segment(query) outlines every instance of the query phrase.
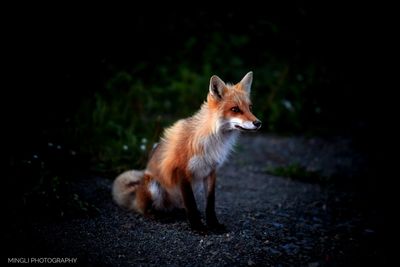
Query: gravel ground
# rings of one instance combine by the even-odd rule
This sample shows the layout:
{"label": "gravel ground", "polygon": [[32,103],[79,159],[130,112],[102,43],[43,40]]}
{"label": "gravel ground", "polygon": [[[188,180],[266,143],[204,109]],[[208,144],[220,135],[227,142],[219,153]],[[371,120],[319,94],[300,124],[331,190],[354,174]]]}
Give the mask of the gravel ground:
{"label": "gravel ground", "polygon": [[[345,138],[321,138],[285,137],[253,134],[242,136],[236,151],[219,171],[216,195],[216,211],[220,221],[228,227],[225,233],[200,235],[190,231],[182,212],[155,218],[144,217],[126,211],[116,206],[112,201],[110,193],[112,180],[108,178],[96,177],[82,179],[77,186],[79,193],[100,209],[99,214],[91,218],[76,218],[61,222],[45,223],[35,223],[31,225],[32,232],[25,239],[25,252],[31,250],[28,256],[75,257],[80,265],[99,266],[295,266],[361,266],[370,265],[381,266],[385,259],[379,246],[380,233],[378,228],[379,220],[375,208],[363,205],[368,196],[338,187],[307,183],[268,174],[266,169],[297,162],[310,171],[318,171],[324,175],[349,179],[361,173],[365,164],[363,156],[352,149],[352,141]],[[202,201],[197,202],[203,207]]]}

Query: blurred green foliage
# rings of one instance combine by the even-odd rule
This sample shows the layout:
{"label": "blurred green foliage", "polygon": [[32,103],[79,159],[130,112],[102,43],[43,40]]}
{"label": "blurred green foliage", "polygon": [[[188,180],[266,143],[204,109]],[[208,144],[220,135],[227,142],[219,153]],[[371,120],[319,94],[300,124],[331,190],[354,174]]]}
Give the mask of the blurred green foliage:
{"label": "blurred green foliage", "polygon": [[[71,177],[71,172],[67,171],[59,166],[60,163],[65,164],[75,164],[61,155],[52,155],[53,159],[47,158],[42,158],[35,154],[30,160],[18,160],[11,163],[13,173],[7,174],[20,179],[7,179],[7,184],[9,192],[15,192],[8,197],[7,214],[12,217],[18,217],[20,216],[26,219],[19,221],[14,227],[27,222],[23,220],[30,220],[34,218],[42,220],[68,218],[78,215],[86,216],[95,214],[99,211],[93,203],[90,203],[83,199],[80,194],[74,190],[72,184],[75,177]],[[74,168],[73,165],[68,167]]]}
{"label": "blurred green foliage", "polygon": [[[263,131],[287,133],[302,132],[316,129],[315,125],[324,109],[316,91],[324,89],[324,76],[320,76],[318,66],[310,62],[300,64],[265,51],[254,58],[245,52],[253,47],[251,38],[243,34],[230,35],[225,39],[222,34],[213,33],[205,45],[196,37],[189,38],[177,49],[177,53],[160,58],[157,66],[150,66],[147,61],[134,62],[128,67],[122,68],[112,64],[103,89],[97,90],[91,98],[85,100],[78,110],[73,125],[79,129],[75,142],[80,144],[81,151],[91,156],[94,169],[101,171],[111,171],[117,173],[130,168],[144,168],[149,151],[162,133],[163,128],[172,124],[175,120],[189,116],[198,110],[201,104],[206,98],[210,77],[214,74],[219,75],[224,81],[236,83],[250,70],[254,71],[254,77],[252,93],[254,112],[264,123]],[[197,50],[199,54],[192,55]]]}
{"label": "blurred green foliage", "polygon": [[331,178],[322,176],[319,172],[313,171],[309,171],[304,167],[299,164],[295,163],[294,164],[290,164],[286,166],[279,167],[273,168],[267,168],[266,172],[273,175],[283,177],[289,178],[294,180],[298,180],[304,182],[311,183],[326,184],[329,180]]}

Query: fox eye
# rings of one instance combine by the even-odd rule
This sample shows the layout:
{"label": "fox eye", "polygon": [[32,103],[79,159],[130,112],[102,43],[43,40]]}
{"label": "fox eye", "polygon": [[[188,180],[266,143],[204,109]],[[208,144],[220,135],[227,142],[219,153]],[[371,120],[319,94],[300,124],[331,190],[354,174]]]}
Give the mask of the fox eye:
{"label": "fox eye", "polygon": [[232,107],[231,110],[232,112],[237,113],[241,112],[242,111],[238,108],[240,107],[234,106],[236,107]]}

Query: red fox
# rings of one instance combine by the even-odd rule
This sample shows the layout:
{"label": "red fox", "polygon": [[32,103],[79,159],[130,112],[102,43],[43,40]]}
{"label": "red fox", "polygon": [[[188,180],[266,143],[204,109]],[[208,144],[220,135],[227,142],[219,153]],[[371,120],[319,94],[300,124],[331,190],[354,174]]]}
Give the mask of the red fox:
{"label": "red fox", "polygon": [[223,229],[223,225],[219,223],[215,211],[215,197],[216,169],[223,164],[234,145],[240,131],[255,131],[259,129],[262,123],[253,115],[250,95],[253,73],[249,71],[240,82],[234,85],[226,84],[216,75],[211,77],[207,99],[202,105],[199,111],[189,118],[179,120],[164,132],[160,141],[151,154],[145,170],[132,170],[120,174],[113,183],[112,192],[113,198],[117,204],[128,209],[144,214],[151,210],[169,210],[173,208],[184,208],[190,225],[192,229],[202,231],[207,229],[201,221],[193,191],[194,187],[203,186],[206,197],[206,206],[205,211],[207,228],[212,229]]}

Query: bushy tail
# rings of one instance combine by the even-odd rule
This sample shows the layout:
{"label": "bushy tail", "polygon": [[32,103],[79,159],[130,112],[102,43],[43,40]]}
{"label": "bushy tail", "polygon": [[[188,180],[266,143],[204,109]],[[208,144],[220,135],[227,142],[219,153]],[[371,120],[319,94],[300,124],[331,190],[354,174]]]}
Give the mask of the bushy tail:
{"label": "bushy tail", "polygon": [[136,210],[135,199],[136,195],[136,191],[140,185],[142,180],[144,176],[144,170],[131,170],[123,173],[118,176],[115,180],[112,187],[112,195],[115,202],[119,205],[130,210]]}

